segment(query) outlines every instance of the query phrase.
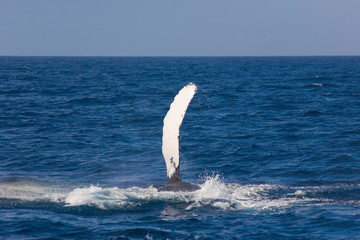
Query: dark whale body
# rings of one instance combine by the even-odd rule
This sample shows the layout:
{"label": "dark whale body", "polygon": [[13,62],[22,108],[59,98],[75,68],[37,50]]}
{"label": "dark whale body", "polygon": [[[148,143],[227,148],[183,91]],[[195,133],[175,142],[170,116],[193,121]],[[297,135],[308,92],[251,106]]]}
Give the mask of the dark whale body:
{"label": "dark whale body", "polygon": [[168,181],[167,185],[155,185],[154,187],[159,191],[170,191],[177,192],[181,191],[188,192],[199,190],[201,188],[197,185],[193,184],[185,182],[184,182],[181,180],[178,168],[177,169],[177,170],[170,179],[168,177]]}

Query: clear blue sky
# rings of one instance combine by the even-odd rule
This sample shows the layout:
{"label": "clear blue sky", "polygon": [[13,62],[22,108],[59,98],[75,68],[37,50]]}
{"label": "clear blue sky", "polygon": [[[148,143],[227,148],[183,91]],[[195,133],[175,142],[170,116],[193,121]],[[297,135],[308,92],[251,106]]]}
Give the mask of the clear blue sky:
{"label": "clear blue sky", "polygon": [[330,55],[360,55],[360,0],[162,0],[0,0],[0,55],[61,56],[245,56]]}

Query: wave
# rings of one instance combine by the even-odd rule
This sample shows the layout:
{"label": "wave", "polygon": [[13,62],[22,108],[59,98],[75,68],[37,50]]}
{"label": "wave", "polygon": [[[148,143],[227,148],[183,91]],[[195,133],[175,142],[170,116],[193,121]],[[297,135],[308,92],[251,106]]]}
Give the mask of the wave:
{"label": "wave", "polygon": [[206,208],[210,207],[225,211],[241,210],[245,211],[260,212],[264,211],[277,213],[288,208],[299,206],[308,206],[332,204],[360,204],[360,185],[348,184],[343,184],[328,186],[297,187],[266,184],[248,184],[244,185],[237,183],[226,183],[220,180],[219,174],[211,177],[207,177],[204,183],[199,185],[200,189],[193,192],[159,192],[153,185],[145,188],[133,187],[123,189],[115,187],[105,188],[93,185],[74,188],[35,181],[8,181],[0,182],[0,206],[7,208],[10,205],[14,206],[14,201],[18,201],[17,205],[25,208],[29,205],[34,206],[33,202],[42,203],[37,205],[46,206],[45,202],[55,204],[64,209],[74,207],[91,207],[103,210],[143,210],[148,207],[151,208],[157,204],[179,204],[186,210]]}

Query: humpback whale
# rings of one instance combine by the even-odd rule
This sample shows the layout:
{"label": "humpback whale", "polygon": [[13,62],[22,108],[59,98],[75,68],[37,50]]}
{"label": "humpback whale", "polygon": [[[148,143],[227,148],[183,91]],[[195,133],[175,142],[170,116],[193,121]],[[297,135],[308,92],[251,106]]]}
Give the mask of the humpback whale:
{"label": "humpback whale", "polygon": [[166,164],[167,174],[167,185],[159,187],[158,188],[159,191],[193,191],[199,189],[199,187],[195,185],[188,183],[182,181],[180,175],[180,161],[179,146],[180,128],[188,106],[197,90],[197,86],[193,83],[189,83],[189,84],[182,88],[176,96],[170,106],[170,108],[165,117],[163,121],[162,151],[164,159]]}

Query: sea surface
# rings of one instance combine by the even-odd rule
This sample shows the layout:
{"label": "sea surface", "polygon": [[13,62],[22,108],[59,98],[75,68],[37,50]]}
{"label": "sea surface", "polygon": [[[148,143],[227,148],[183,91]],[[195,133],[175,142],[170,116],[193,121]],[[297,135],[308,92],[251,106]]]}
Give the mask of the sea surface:
{"label": "sea surface", "polygon": [[[327,239],[360,239],[360,57],[210,57],[206,58],[186,57],[0,57],[0,239]],[[181,128],[180,145],[181,176],[184,181],[200,185],[200,189],[193,192],[159,192],[153,185],[166,185],[166,169],[161,150],[163,120],[177,92],[190,82],[197,83],[198,91],[190,104]]]}

